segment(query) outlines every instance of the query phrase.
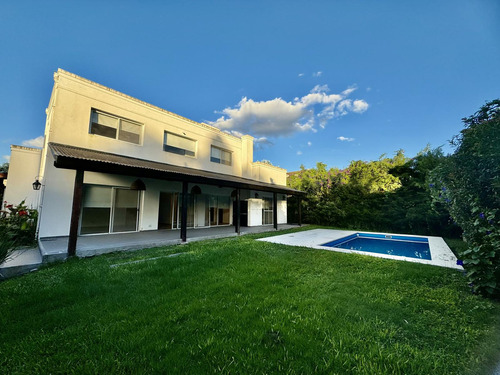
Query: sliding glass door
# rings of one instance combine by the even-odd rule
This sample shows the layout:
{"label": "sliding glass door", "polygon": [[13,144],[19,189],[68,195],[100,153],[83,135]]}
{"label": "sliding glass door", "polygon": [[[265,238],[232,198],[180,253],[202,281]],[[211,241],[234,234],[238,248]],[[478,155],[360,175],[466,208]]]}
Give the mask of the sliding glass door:
{"label": "sliding glass door", "polygon": [[114,197],[112,217],[112,223],[110,232],[121,232],[136,231],[137,227],[139,206],[139,191],[127,189],[115,188],[114,191]]}
{"label": "sliding glass door", "polygon": [[88,185],[84,185],[81,220],[80,234],[91,234],[123,232],[137,231],[138,225],[139,201],[140,191],[121,188],[115,188],[106,186]]}
{"label": "sliding glass door", "polygon": [[111,215],[112,187],[100,186],[84,185],[83,192],[82,212],[80,234],[88,234],[109,233],[109,227]]}

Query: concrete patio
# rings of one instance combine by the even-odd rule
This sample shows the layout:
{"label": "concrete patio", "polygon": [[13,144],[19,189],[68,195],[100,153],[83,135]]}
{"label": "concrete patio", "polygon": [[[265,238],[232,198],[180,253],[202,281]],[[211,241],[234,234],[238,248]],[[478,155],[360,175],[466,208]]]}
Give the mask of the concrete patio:
{"label": "concrete patio", "polygon": [[15,276],[30,272],[36,270],[42,263],[42,257],[40,252],[38,248],[32,248],[30,249],[26,249],[16,250],[12,252],[4,263],[0,264],[0,280],[9,278]]}
{"label": "concrete patio", "polygon": [[[115,251],[124,251],[161,246],[172,245],[181,243],[179,230],[166,230],[145,231],[139,232],[81,236],[78,237],[76,253],[78,257],[87,257]],[[47,238],[39,240],[39,248],[43,263],[64,260],[67,256],[68,237],[58,237],[54,238]],[[226,226],[224,227],[187,229],[187,242],[236,236],[234,226]],[[241,235],[256,233],[275,231],[274,226],[258,226],[256,227],[242,227],[240,231]],[[297,225],[282,224],[278,226],[279,230],[287,229],[297,227]]]}

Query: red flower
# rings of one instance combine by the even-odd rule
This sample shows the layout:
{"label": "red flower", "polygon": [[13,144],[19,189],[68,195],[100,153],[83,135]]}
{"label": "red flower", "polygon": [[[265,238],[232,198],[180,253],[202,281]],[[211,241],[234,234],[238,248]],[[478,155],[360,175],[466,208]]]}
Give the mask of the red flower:
{"label": "red flower", "polygon": [[28,214],[27,211],[22,210],[18,212],[19,216],[26,216]]}
{"label": "red flower", "polygon": [[11,209],[13,206],[13,204],[8,205],[6,207],[7,209]]}

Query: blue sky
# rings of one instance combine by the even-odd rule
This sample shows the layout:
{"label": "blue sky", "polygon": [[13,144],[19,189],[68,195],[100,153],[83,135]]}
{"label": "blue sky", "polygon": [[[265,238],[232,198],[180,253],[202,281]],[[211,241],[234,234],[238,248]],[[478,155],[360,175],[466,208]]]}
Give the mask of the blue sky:
{"label": "blue sky", "polygon": [[125,1],[27,1],[3,2],[0,6],[0,110],[3,116],[1,124],[0,155],[5,162],[11,144],[34,145],[45,128],[45,113],[53,82],[53,73],[59,67],[196,121],[210,123],[234,134],[249,133],[256,138],[255,160],[266,159],[288,170],[298,170],[301,164],[312,168],[319,160],[333,167],[345,168],[351,160],[374,160],[384,153],[390,156],[401,147],[411,157],[428,144],[434,147],[442,145],[449,152],[448,140],[462,129],[461,118],[472,114],[487,101],[500,97],[500,2],[496,1],[241,1]]}

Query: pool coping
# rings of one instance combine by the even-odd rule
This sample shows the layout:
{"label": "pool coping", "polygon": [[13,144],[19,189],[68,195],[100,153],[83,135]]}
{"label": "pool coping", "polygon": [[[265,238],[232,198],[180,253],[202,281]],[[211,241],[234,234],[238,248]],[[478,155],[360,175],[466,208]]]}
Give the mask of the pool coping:
{"label": "pool coping", "polygon": [[[400,260],[417,263],[432,265],[460,270],[464,270],[462,266],[457,265],[457,259],[442,237],[417,235],[361,231],[324,229],[314,229],[304,231],[280,235],[258,239],[259,241],[263,241],[294,246],[306,247],[316,249],[347,253],[354,253],[362,255],[396,260]],[[432,259],[428,260],[401,256],[397,256],[385,254],[371,253],[363,251],[351,250],[339,248],[334,248],[321,245],[356,233],[365,233],[387,235],[398,235],[415,237],[428,239]]]}

